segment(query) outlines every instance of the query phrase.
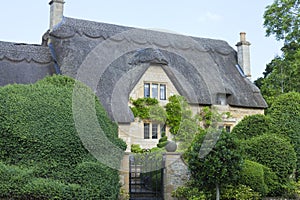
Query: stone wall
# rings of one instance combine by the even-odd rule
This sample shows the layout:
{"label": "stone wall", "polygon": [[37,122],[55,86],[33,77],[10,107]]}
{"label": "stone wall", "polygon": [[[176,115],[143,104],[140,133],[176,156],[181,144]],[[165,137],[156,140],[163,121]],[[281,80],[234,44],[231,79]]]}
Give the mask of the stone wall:
{"label": "stone wall", "polygon": [[184,185],[184,183],[186,183],[189,178],[190,174],[188,168],[188,167],[185,163],[182,158],[182,154],[177,152],[171,153],[173,152],[168,152],[164,154],[165,164],[164,185],[164,199],[169,200],[171,200],[176,199],[171,196],[171,195],[174,190],[180,186]]}

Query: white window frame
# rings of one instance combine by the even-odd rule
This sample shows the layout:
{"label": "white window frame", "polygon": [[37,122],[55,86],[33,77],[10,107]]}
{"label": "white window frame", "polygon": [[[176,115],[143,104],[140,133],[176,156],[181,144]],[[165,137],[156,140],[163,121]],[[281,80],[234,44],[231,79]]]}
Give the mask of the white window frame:
{"label": "white window frame", "polygon": [[[144,127],[143,138],[146,140],[157,140],[161,138],[162,132],[164,130],[166,135],[166,129],[164,129],[162,128],[166,126],[163,124],[154,123],[148,122],[144,122]],[[154,134],[154,129],[157,137],[155,138],[153,138]],[[147,127],[149,128],[146,128]],[[153,128],[154,127],[156,128]]]}
{"label": "white window frame", "polygon": [[[155,98],[162,101],[167,100],[167,85],[166,83],[150,82],[144,82],[144,97],[146,98],[150,97],[151,98]],[[146,85],[147,87],[147,92],[146,89]],[[162,89],[163,87],[163,91]],[[149,93],[149,97],[148,95]],[[153,96],[154,95],[156,96]]]}

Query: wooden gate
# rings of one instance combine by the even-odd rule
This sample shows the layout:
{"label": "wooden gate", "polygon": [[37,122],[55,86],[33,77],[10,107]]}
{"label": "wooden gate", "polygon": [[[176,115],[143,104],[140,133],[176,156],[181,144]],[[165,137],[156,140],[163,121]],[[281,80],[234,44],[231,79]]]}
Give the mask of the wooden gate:
{"label": "wooden gate", "polygon": [[164,189],[163,185],[164,167],[165,163],[164,162],[163,155],[160,153],[145,153],[141,154],[129,155],[129,186],[130,200],[163,200],[163,193]]}

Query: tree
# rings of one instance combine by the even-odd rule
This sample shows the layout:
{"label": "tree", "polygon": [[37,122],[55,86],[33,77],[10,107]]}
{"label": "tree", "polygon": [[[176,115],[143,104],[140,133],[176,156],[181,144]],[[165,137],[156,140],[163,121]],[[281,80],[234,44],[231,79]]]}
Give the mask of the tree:
{"label": "tree", "polygon": [[300,45],[295,43],[286,44],[282,49],[283,53],[281,57],[278,56],[275,58],[268,64],[264,73],[264,77],[259,79],[254,82],[260,88],[263,95],[267,101],[270,106],[276,97],[284,93],[293,92],[300,92]]}
{"label": "tree", "polygon": [[274,99],[281,94],[291,92],[300,92],[300,31],[299,27],[300,23],[300,0],[275,0],[273,4],[267,6],[264,15],[264,26],[266,29],[266,36],[274,35],[276,39],[284,41],[284,45],[281,50],[283,52],[281,56],[277,56],[267,65],[264,73],[264,77],[258,79],[254,82],[261,90],[262,93],[268,104],[271,105]]}
{"label": "tree", "polygon": [[187,160],[188,165],[191,171],[191,176],[194,181],[194,185],[199,188],[212,190],[214,187],[216,190],[216,199],[218,200],[220,197],[220,189],[223,185],[232,183],[236,181],[239,176],[239,172],[242,168],[242,158],[240,153],[240,149],[236,139],[233,135],[222,130],[208,129],[209,130],[204,130],[200,133],[196,135],[190,147],[184,155]]}
{"label": "tree", "polygon": [[275,35],[277,40],[284,40],[286,44],[294,41],[298,43],[300,42],[300,0],[275,0],[274,3],[266,7],[266,10],[264,14],[264,26],[266,29],[266,36]]}

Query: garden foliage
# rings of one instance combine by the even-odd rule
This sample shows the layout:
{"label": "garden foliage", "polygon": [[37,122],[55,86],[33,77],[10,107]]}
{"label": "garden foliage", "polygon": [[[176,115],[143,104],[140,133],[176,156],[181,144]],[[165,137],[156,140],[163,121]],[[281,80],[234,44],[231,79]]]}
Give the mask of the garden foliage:
{"label": "garden foliage", "polygon": [[[98,161],[90,154],[82,143],[76,129],[72,111],[72,98],[75,80],[64,76],[48,77],[34,84],[28,85],[10,85],[0,88],[0,178],[0,199],[116,199],[119,192],[119,181],[118,168],[122,155],[115,154],[116,169],[112,169]],[[118,138],[117,125],[110,120],[95,96],[95,108],[100,127],[110,142],[123,151],[126,149],[126,144]],[[77,83],[81,89],[91,94],[93,92],[82,84]],[[105,149],[105,144],[98,144],[103,146]]]}

